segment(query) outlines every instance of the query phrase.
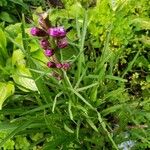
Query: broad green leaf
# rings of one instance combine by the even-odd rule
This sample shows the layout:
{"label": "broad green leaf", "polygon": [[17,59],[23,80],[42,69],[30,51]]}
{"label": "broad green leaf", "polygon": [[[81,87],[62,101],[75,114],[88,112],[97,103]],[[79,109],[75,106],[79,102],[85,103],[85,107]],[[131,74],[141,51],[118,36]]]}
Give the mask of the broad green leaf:
{"label": "broad green leaf", "polygon": [[44,51],[40,49],[39,50],[32,52],[31,55],[34,59],[36,62],[37,60],[39,64],[43,66],[47,65],[45,64],[50,60],[44,55]]}
{"label": "broad green leaf", "polygon": [[[12,76],[14,81],[19,85],[20,85],[19,88],[23,91],[28,92],[29,90],[36,91],[38,90],[36,86],[35,82],[32,78],[31,74],[28,68],[22,67],[21,68],[17,68]],[[21,86],[23,87],[20,87]]]}
{"label": "broad green leaf", "polygon": [[21,31],[21,23],[17,23],[15,24],[11,24],[4,29],[10,34],[16,37]]}
{"label": "broad green leaf", "polygon": [[[30,51],[30,52],[34,52],[40,49],[40,47],[37,41],[35,40],[37,39],[34,39],[29,43],[28,44]],[[22,35],[20,32],[15,39],[15,42],[21,46],[23,46],[23,40]],[[27,29],[25,32],[30,36],[30,29]],[[33,38],[32,36],[31,38]]]}
{"label": "broad green leaf", "polygon": [[20,32],[15,39],[15,42],[21,46],[23,45],[22,38],[22,34]]}
{"label": "broad green leaf", "polygon": [[9,15],[11,14],[7,14],[9,13],[3,11],[3,12],[0,13],[0,19],[2,19],[2,20],[10,23],[14,22],[14,19]]}
{"label": "broad green leaf", "polygon": [[70,11],[69,12],[71,16],[75,17],[77,15],[78,16],[83,14],[83,10],[84,10],[81,4],[77,2],[73,5],[68,7],[68,8]]}
{"label": "broad green leaf", "polygon": [[15,88],[12,82],[4,83],[5,82],[0,82],[0,111],[2,108],[2,106],[5,100],[10,96],[14,94]]}
{"label": "broad green leaf", "polygon": [[25,67],[26,62],[25,61],[23,52],[19,49],[17,51],[16,49],[13,53],[12,58],[12,65],[14,66],[15,65],[19,67]]}

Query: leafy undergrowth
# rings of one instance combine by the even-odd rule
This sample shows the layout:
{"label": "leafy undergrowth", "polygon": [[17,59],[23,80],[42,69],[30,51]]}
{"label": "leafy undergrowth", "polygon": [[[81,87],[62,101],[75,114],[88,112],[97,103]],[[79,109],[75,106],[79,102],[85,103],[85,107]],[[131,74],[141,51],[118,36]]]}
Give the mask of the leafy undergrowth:
{"label": "leafy undergrowth", "polygon": [[48,12],[51,23],[63,26],[68,29],[67,37],[70,45],[64,49],[59,51],[58,56],[62,61],[69,61],[72,67],[67,71],[62,70],[63,80],[56,80],[51,74],[54,69],[46,67],[45,63],[49,60],[44,55],[37,38],[30,35],[30,28],[34,26],[38,26],[38,17],[36,14],[42,11],[39,6],[32,15],[33,19],[32,24],[25,23],[24,15],[22,15],[22,22],[5,26],[1,22],[0,36],[0,73],[0,105],[2,109],[0,112],[1,116],[0,121],[0,146],[4,149],[33,149],[38,150],[42,149],[46,150],[63,149],[94,149],[96,150],[125,149],[125,145],[134,150],[142,149],[145,150],[150,148],[150,131],[149,127],[150,117],[150,51],[150,39],[149,34],[150,26],[149,17],[150,15],[149,0],[140,0],[137,2],[133,0],[127,1],[109,1],[102,0],[95,3],[88,1],[82,2],[83,6],[79,2],[69,1],[64,1],[65,9],[52,9]]}

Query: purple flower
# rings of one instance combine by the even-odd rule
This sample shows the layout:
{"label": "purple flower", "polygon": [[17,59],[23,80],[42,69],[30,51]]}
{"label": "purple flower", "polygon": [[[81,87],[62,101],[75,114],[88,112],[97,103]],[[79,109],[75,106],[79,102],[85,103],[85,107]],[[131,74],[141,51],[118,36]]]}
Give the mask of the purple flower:
{"label": "purple flower", "polygon": [[47,31],[50,36],[55,37],[62,37],[66,36],[66,29],[65,31],[64,27],[52,27],[54,28],[49,28],[48,31]]}
{"label": "purple flower", "polygon": [[47,34],[45,31],[37,27],[35,27],[31,28],[31,32],[30,30],[31,35],[36,36],[46,36]]}
{"label": "purple flower", "polygon": [[50,44],[48,40],[46,39],[41,39],[40,42],[40,44],[43,49],[47,49],[48,48]]}
{"label": "purple flower", "polygon": [[57,44],[58,48],[66,48],[64,47],[68,46],[68,42],[66,37],[62,38],[57,40]]}
{"label": "purple flower", "polygon": [[60,63],[58,63],[57,65],[56,63],[56,68],[58,68],[58,69],[63,67],[64,66]]}
{"label": "purple flower", "polygon": [[69,63],[66,63],[62,64],[62,67],[64,70],[68,70],[70,68],[70,64]]}
{"label": "purple flower", "polygon": [[45,51],[45,55],[49,57],[51,57],[54,53],[55,52],[51,49],[46,49]]}
{"label": "purple flower", "polygon": [[56,66],[54,62],[50,61],[47,63],[47,66],[50,68],[55,68]]}

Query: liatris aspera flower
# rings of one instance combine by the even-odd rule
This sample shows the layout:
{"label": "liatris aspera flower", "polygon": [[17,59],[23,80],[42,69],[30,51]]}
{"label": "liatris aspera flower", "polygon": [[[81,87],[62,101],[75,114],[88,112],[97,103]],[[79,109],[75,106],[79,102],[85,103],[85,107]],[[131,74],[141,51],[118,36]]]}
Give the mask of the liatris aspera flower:
{"label": "liatris aspera flower", "polygon": [[66,37],[62,38],[61,38],[57,40],[57,44],[58,48],[64,48],[68,46],[68,42]]}
{"label": "liatris aspera flower", "polygon": [[30,33],[34,36],[46,36],[47,34],[45,31],[37,27],[33,27],[33,29],[32,27]]}
{"label": "liatris aspera flower", "polygon": [[50,61],[47,63],[47,66],[50,68],[55,68],[56,66],[56,64],[54,62]]}
{"label": "liatris aspera flower", "polygon": [[[52,27],[47,13],[43,13],[38,15],[40,16],[39,21],[40,28],[36,27],[33,27],[30,32],[34,36],[42,37],[40,39],[40,45],[43,50],[44,48],[44,52],[47,57],[51,57],[50,60],[52,61],[47,62],[47,66],[50,68],[54,68],[53,70],[57,69],[56,70],[58,71],[58,69],[62,69],[66,71],[70,68],[70,63],[62,63],[58,60],[56,54],[55,56],[55,52],[59,49],[65,48],[68,44],[67,38],[66,36],[67,32],[63,26],[56,27]],[[54,71],[52,75],[53,76],[60,81],[63,77],[61,73],[59,75],[58,73]]]}
{"label": "liatris aspera flower", "polygon": [[62,67],[64,70],[68,70],[70,68],[70,64],[69,63],[66,63],[62,64]]}
{"label": "liatris aspera flower", "polygon": [[60,69],[61,68],[64,66],[60,63],[58,63],[57,65],[56,63],[56,68]]}
{"label": "liatris aspera flower", "polygon": [[45,55],[49,57],[51,57],[54,53],[55,52],[51,49],[46,49],[45,51]]}
{"label": "liatris aspera flower", "polygon": [[44,49],[48,49],[50,45],[49,41],[46,39],[41,39],[40,42],[41,47]]}
{"label": "liatris aspera flower", "polygon": [[64,27],[52,27],[54,28],[49,28],[48,31],[47,31],[50,36],[55,37],[62,37],[66,36],[66,29],[65,31]]}

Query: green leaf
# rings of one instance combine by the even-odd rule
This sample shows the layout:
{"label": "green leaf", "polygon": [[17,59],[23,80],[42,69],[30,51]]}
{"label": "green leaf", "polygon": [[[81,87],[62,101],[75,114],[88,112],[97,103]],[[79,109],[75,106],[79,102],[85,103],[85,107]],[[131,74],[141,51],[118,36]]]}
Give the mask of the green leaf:
{"label": "green leaf", "polygon": [[[14,81],[19,85],[20,85],[19,88],[23,91],[28,92],[30,90],[34,91],[38,91],[37,87],[36,86],[35,82],[32,78],[31,74],[28,68],[22,67],[18,68],[17,68],[14,73],[13,76],[12,75]],[[20,87],[21,86],[23,87]]]}
{"label": "green leaf", "polygon": [[150,30],[150,22],[148,18],[137,18],[132,21],[134,25],[135,24],[137,26],[139,26],[141,30],[145,29],[146,30]]}
{"label": "green leaf", "polygon": [[2,108],[2,106],[5,100],[10,96],[14,94],[15,88],[12,82],[4,83],[5,82],[0,82],[0,111]]}
{"label": "green leaf", "polygon": [[14,0],[10,0],[10,1],[23,7],[24,9],[29,10],[29,9],[28,5],[23,2],[23,0],[16,0],[18,1]]}
{"label": "green leaf", "polygon": [[37,63],[43,66],[45,66],[45,64],[49,61],[47,57],[45,56],[43,51],[40,49],[39,50],[32,52],[31,51],[31,56],[35,59],[33,60],[39,62]]}
{"label": "green leaf", "polygon": [[16,49],[13,53],[12,58],[12,65],[14,66],[15,65],[19,67],[25,67],[26,62],[25,61],[24,57],[25,57],[23,53],[19,48],[17,51]]}
{"label": "green leaf", "polygon": [[4,48],[2,49],[6,48],[7,43],[5,34],[1,28],[0,29],[0,47]]}
{"label": "green leaf", "polygon": [[115,76],[111,75],[106,75],[105,77],[106,79],[115,80],[122,82],[127,82],[127,80],[120,77]]}
{"label": "green leaf", "polygon": [[71,10],[69,12],[71,16],[75,17],[77,15],[78,16],[83,14],[83,10],[84,10],[82,6],[79,2],[76,2],[74,5],[67,7]]}
{"label": "green leaf", "polygon": [[74,133],[73,129],[72,131],[64,122],[64,129],[70,133]]}
{"label": "green leaf", "polygon": [[3,11],[3,12],[0,13],[0,19],[7,22],[11,23],[15,21],[14,20],[8,13]]}
{"label": "green leaf", "polygon": [[139,67],[143,67],[148,68],[149,64],[149,62],[144,56],[140,56],[140,58],[139,56],[135,62],[135,65]]}
{"label": "green leaf", "polygon": [[147,75],[146,77],[146,81],[150,83],[150,75]]}
{"label": "green leaf", "polygon": [[4,29],[7,31],[7,32],[15,37],[21,32],[21,23],[17,23],[15,24],[11,24]]}
{"label": "green leaf", "polygon": [[92,120],[88,118],[87,120],[86,118],[86,120],[91,127],[97,132],[98,132],[98,130],[96,126],[94,124]]}

